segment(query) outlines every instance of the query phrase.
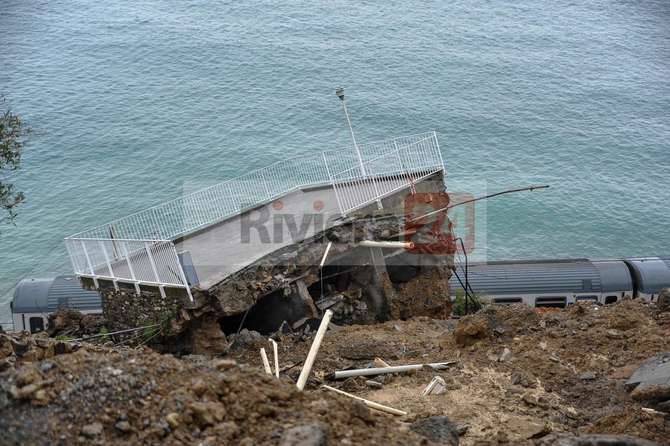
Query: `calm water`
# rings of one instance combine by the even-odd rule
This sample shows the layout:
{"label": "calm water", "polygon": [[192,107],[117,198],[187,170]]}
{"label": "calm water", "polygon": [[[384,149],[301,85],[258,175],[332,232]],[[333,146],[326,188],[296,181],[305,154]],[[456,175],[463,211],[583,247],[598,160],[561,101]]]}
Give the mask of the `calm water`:
{"label": "calm water", "polygon": [[490,200],[479,213],[488,258],[649,255],[670,252],[670,1],[555,1],[349,2],[262,2],[160,1],[0,0],[0,91],[36,130],[15,181],[29,198],[14,227],[0,227],[0,301],[7,301],[17,280],[69,270],[62,237],[178,195],[186,188],[209,184],[292,155],[349,145],[349,139],[334,88],[345,85],[359,140],[373,140],[434,129],[439,132],[452,190],[490,191],[534,183],[551,183],[551,190]]}

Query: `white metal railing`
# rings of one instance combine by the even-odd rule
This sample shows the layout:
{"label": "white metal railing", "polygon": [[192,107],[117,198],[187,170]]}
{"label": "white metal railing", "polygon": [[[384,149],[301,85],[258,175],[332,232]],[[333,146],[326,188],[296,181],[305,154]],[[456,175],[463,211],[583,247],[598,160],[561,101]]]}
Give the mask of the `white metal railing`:
{"label": "white metal railing", "polygon": [[[377,200],[400,188],[406,187],[426,174],[443,168],[436,133],[430,132],[359,145],[365,172],[353,150],[329,151],[283,160],[223,182],[68,237],[65,241],[75,273],[83,277],[129,282],[139,284],[182,287],[190,290],[173,244],[175,239],[307,186],[332,184],[335,190],[340,210],[343,214]],[[380,176],[389,176],[388,181],[381,181]]]}
{"label": "white metal railing", "polygon": [[79,276],[92,278],[97,286],[98,279],[110,280],[115,283],[119,281],[133,283],[138,293],[140,284],[159,286],[164,297],[163,286],[185,288],[190,298],[192,299],[189,286],[172,240],[87,239],[81,238],[67,238],[65,242],[75,273]]}
{"label": "white metal railing", "polygon": [[409,187],[423,178],[443,169],[442,157],[436,135],[434,133],[417,141],[405,145],[395,144],[393,149],[373,158],[363,161],[363,167],[357,166],[335,173],[331,173],[331,182],[335,191],[340,211],[343,214],[375,202],[380,203],[381,198],[389,195],[398,190]]}

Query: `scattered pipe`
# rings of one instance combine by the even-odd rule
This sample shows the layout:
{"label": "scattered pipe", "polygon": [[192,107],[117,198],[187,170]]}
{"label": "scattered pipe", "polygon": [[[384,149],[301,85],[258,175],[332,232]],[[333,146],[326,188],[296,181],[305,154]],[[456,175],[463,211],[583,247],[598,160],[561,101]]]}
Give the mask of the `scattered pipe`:
{"label": "scattered pipe", "polygon": [[412,241],[407,242],[397,241],[380,241],[364,240],[359,242],[359,246],[375,248],[382,248],[405,249],[413,249],[415,245]]}
{"label": "scattered pipe", "polygon": [[333,314],[332,310],[326,310],[326,311],[318,329],[300,374],[296,385],[301,392],[305,386],[317,354],[331,318],[332,318]]}
{"label": "scattered pipe", "polygon": [[319,266],[320,270],[324,265],[327,257],[332,246],[332,241],[329,241],[329,242],[324,253],[321,261]]}
{"label": "scattered pipe", "polygon": [[322,385],[323,388],[362,402],[367,406],[374,409],[389,413],[394,415],[403,416],[407,415],[407,412],[393,408],[371,401],[351,394],[335,388],[326,385]]}
{"label": "scattered pipe", "polygon": [[269,340],[273,348],[274,361],[275,375],[276,378],[279,378],[279,368],[278,353],[278,349],[277,344],[275,340],[270,338]]}
{"label": "scattered pipe", "polygon": [[266,374],[271,375],[272,375],[272,373],[268,359],[266,352],[264,348],[261,348],[260,351],[261,356],[264,368]]}
{"label": "scattered pipe", "polygon": [[420,364],[374,368],[358,369],[338,371],[334,372],[331,377],[336,380],[350,377],[361,376],[369,376],[393,373],[399,373],[422,369],[424,367],[428,367],[437,370],[442,370],[447,368],[451,365],[456,363],[456,361],[425,364]]}

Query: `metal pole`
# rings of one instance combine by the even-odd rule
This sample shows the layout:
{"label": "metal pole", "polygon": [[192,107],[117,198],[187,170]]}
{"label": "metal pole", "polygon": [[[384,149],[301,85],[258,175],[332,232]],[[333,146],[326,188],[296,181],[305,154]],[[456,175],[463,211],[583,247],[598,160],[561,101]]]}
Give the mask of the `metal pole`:
{"label": "metal pole", "polygon": [[343,108],[348,125],[351,135],[353,143],[359,162],[361,170],[362,175],[366,177],[366,172],[364,166],[361,153],[357,144],[352,126],[346,105],[343,89],[340,88],[336,90],[336,93],[341,100]]}

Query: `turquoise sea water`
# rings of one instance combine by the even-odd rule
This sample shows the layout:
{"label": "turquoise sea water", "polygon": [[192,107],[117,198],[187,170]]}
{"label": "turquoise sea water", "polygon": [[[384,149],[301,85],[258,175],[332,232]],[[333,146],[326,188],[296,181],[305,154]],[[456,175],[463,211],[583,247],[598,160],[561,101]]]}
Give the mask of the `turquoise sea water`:
{"label": "turquoise sea water", "polygon": [[549,191],[509,196],[485,202],[486,253],[489,259],[670,254],[670,2],[595,0],[590,2],[521,0],[512,1],[268,2],[157,1],[1,0],[0,5],[0,92],[35,129],[20,170],[12,179],[29,198],[14,226],[0,227],[0,301],[7,302],[18,279],[70,271],[62,239],[69,234],[180,195],[185,188],[210,184],[290,156],[349,146],[348,132],[333,88],[344,85],[358,138],[363,141],[433,130],[439,132],[451,190],[495,190],[535,183],[551,184]]}

